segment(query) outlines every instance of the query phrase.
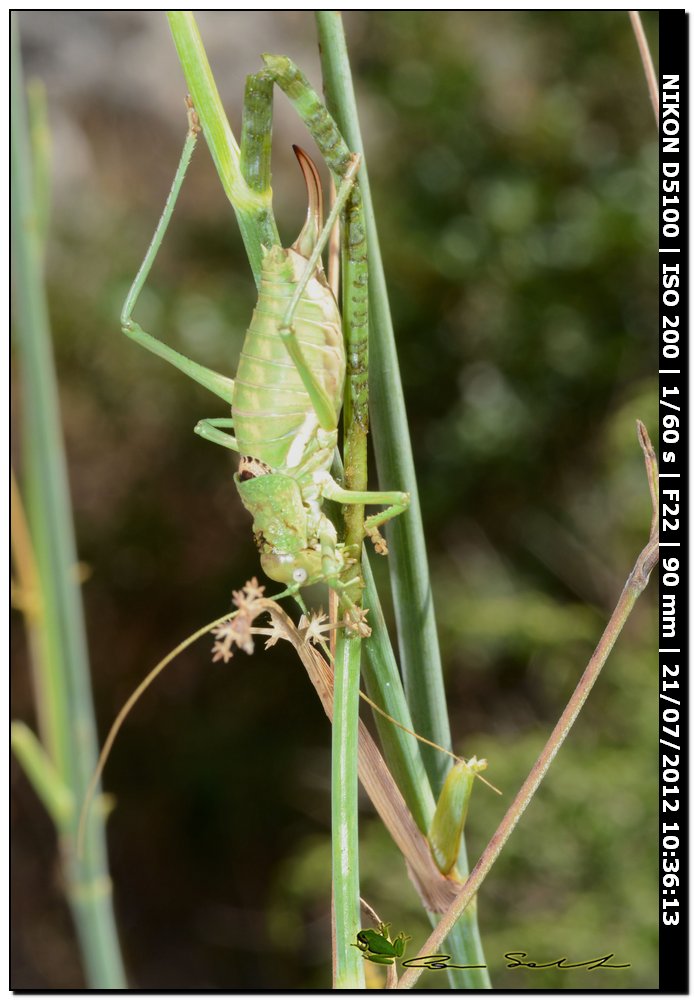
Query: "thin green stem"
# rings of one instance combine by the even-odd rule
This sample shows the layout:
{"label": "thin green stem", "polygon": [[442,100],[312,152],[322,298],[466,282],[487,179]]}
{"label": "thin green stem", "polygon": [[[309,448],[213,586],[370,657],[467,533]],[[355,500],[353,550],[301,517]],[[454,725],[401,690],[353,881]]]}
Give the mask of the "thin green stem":
{"label": "thin green stem", "polygon": [[[12,18],[11,119],[12,236],[15,255],[16,314],[25,414],[26,479],[29,487],[28,520],[41,590],[40,606],[50,658],[51,700],[46,710],[52,713],[51,729],[56,735],[55,755],[49,762],[75,803],[81,801],[96,761],[96,737],[81,596],[74,575],[77,557],[63,444],[42,263],[41,222],[37,220],[23,91],[22,68],[16,16]],[[77,859],[74,849],[77,819],[74,807],[59,828],[66,892],[78,932],[88,982],[91,988],[122,989],[126,986],[113,915],[104,830],[103,815],[94,816],[88,827],[84,859]]]}
{"label": "thin green stem", "polygon": [[74,805],[69,789],[64,785],[61,775],[55,767],[50,757],[31,729],[22,722],[12,722],[11,727],[11,747],[17,758],[57,829],[63,829],[69,821]]}
{"label": "thin green stem", "polygon": [[[358,719],[361,640],[354,636],[343,636],[338,641],[336,653],[335,702],[332,742],[333,751],[332,816],[334,928],[334,988],[363,988],[363,962],[352,944],[359,929],[358,818]],[[343,264],[343,301],[342,320],[347,362],[343,416],[345,440],[345,488],[363,492],[367,485],[366,437],[368,429],[368,389],[366,375],[368,364],[368,276],[361,196],[357,178],[349,192],[344,211],[342,260]],[[265,67],[289,99],[309,129],[338,185],[350,177],[354,159],[324,106],[304,75],[287,57],[263,55]],[[364,527],[363,506],[353,505],[345,510],[345,540],[357,561],[349,569],[349,575],[358,577]],[[359,604],[359,591],[348,596]]]}
{"label": "thin green stem", "polygon": [[[248,148],[240,152],[228,124],[193,15],[189,12],[168,12],[169,22],[190,91],[223,185],[235,209],[257,283],[261,272],[262,248],[278,242],[270,201],[268,124],[271,120],[271,80],[280,86],[305,121],[335,177],[341,181],[354,161],[329,115],[301,72],[286,57],[264,56],[265,69],[248,80],[243,135]],[[335,774],[333,800],[336,948],[335,980],[343,988],[363,986],[363,968],[350,945],[359,928],[358,844],[357,833],[357,741],[360,639],[343,638],[338,658],[333,753]],[[346,483],[349,489],[366,490],[366,453],[367,409],[366,388],[367,274],[359,186],[355,181],[346,206],[343,262],[344,292],[343,329],[348,360],[345,411],[345,449],[348,456]],[[347,512],[347,543],[352,546],[358,561],[363,535],[363,508],[353,507]],[[351,566],[349,575],[358,577],[358,566]],[[359,594],[349,595],[355,604]]]}
{"label": "thin green stem", "polygon": [[359,859],[358,846],[358,769],[359,671],[361,652],[361,638],[348,636],[341,629],[336,643],[332,740],[332,845],[334,947],[333,989],[365,989],[363,960],[358,950],[352,946],[360,929]]}
{"label": "thin green stem", "polygon": [[[364,642],[366,656],[362,665],[362,671],[368,696],[386,712],[410,730],[414,729],[397,664],[380,603],[369,561],[364,552],[362,570],[365,582],[364,603],[368,610],[368,622],[373,634]],[[418,741],[411,735],[375,713],[374,717],[386,761],[420,830],[427,835],[435,810],[435,801],[423,763]]]}

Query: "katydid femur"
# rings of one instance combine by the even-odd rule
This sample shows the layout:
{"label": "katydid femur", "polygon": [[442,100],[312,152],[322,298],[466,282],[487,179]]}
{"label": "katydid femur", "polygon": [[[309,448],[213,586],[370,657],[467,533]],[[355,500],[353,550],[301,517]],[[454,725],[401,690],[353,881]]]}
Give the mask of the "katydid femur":
{"label": "katydid femur", "polygon": [[[147,253],[124,304],[121,319],[123,332],[142,346],[171,363],[232,406],[232,417],[201,420],[194,429],[201,436],[241,455],[234,479],[243,504],[253,516],[253,530],[266,576],[285,585],[284,594],[298,595],[299,588],[323,580],[340,595],[349,628],[368,635],[363,615],[347,591],[360,582],[358,574],[350,580],[350,566],[358,561],[338,539],[335,527],[321,508],[325,498],[347,505],[379,505],[386,508],[365,518],[364,529],[381,553],[386,550],[378,526],[409,508],[407,492],[353,491],[342,488],[329,473],[338,439],[337,426],[343,399],[346,361],[340,311],[322,270],[321,254],[331,231],[357,181],[360,157],[348,153],[341,138],[336,159],[340,170],[340,183],[332,210],[323,226],[321,185],[315,165],[303,151],[294,147],[308,190],[308,210],[304,227],[291,248],[264,247],[258,302],[245,338],[235,381],[200,365],[145,332],[131,316],[167,229],[199,132],[197,117],[189,101],[189,131],[169,197]],[[262,155],[256,136],[249,155]],[[366,259],[362,260],[362,292],[366,281]]]}

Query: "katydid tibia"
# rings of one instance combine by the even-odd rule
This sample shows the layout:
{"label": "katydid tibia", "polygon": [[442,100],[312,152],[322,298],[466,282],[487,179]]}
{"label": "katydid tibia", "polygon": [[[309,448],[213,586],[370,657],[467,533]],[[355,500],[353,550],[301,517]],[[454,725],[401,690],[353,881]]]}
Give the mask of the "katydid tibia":
{"label": "katydid tibia", "polygon": [[[350,629],[368,635],[363,615],[348,591],[360,582],[358,570],[349,574],[356,555],[338,540],[336,528],[321,507],[325,498],[350,506],[377,505],[386,508],[365,518],[362,532],[371,536],[378,552],[386,552],[378,527],[409,508],[409,495],[403,492],[353,491],[342,488],[330,473],[338,437],[337,426],[343,399],[346,361],[340,311],[322,270],[321,254],[333,227],[358,181],[359,157],[348,153],[340,137],[331,167],[340,177],[335,201],[324,226],[322,218],[322,192],[316,167],[304,152],[294,147],[308,190],[308,212],[303,229],[291,248],[263,247],[258,302],[245,338],[235,381],[197,364],[144,331],[133,318],[133,311],[167,229],[200,129],[193,109],[189,103],[189,131],[174,182],[152,242],[122,309],[122,332],[205,386],[232,407],[232,417],[201,420],[194,429],[201,436],[242,456],[234,479],[243,504],[253,517],[253,529],[263,569],[269,578],[286,585],[283,593],[298,596],[299,588],[322,580],[339,593]],[[337,140],[325,136],[325,119],[314,125],[314,136],[323,151],[334,149]],[[254,135],[246,155],[242,144],[241,156],[266,155]],[[363,295],[366,287],[366,261],[364,257],[357,281]]]}

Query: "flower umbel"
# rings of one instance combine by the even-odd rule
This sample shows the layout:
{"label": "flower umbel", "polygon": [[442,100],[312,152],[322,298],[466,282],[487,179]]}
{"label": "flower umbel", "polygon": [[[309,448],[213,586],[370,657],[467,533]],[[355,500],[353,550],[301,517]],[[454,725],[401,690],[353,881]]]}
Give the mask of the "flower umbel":
{"label": "flower umbel", "polygon": [[233,592],[232,601],[237,609],[229,620],[213,629],[212,633],[217,639],[213,647],[213,662],[222,661],[226,664],[233,656],[233,646],[237,646],[250,656],[254,650],[251,627],[254,620],[264,609],[262,602],[264,589],[255,577],[246,583],[242,590]]}

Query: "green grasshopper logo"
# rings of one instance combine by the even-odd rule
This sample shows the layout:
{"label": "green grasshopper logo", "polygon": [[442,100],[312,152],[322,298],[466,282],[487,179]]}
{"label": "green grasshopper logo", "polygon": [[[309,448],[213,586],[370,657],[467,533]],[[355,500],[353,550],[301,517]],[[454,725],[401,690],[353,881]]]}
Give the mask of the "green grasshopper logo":
{"label": "green grasshopper logo", "polygon": [[389,930],[390,924],[380,923],[378,930],[372,929],[360,930],[357,935],[357,942],[351,946],[359,948],[363,955],[364,959],[380,965],[393,965],[396,958],[400,958],[404,955],[406,943],[410,938],[401,931],[394,940],[390,939]]}

